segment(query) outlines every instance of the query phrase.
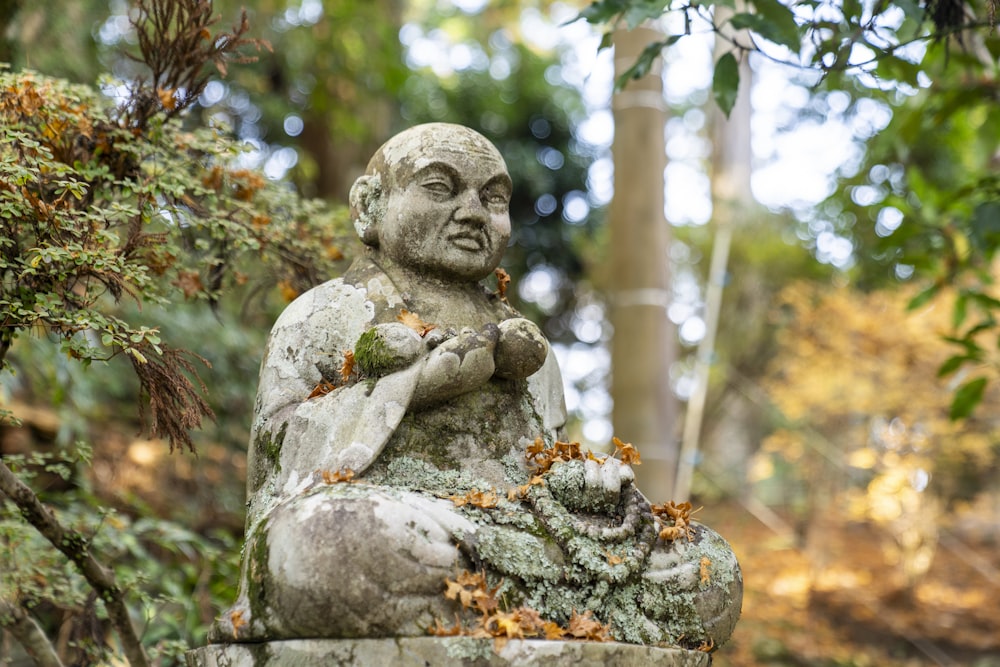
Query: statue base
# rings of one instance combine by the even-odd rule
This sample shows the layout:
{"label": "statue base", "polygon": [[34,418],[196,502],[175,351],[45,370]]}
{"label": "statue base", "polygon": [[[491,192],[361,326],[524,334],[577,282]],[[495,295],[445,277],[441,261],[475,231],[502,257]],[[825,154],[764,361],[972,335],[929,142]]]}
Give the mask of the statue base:
{"label": "statue base", "polygon": [[711,661],[708,653],[677,648],[663,648],[611,642],[520,640],[499,641],[466,637],[403,637],[374,639],[307,639],[276,641],[252,644],[221,644],[211,645],[187,652],[187,667],[297,667],[391,665],[395,667],[456,666],[487,667],[512,667],[541,665],[587,667],[614,665],[618,667],[708,667]]}

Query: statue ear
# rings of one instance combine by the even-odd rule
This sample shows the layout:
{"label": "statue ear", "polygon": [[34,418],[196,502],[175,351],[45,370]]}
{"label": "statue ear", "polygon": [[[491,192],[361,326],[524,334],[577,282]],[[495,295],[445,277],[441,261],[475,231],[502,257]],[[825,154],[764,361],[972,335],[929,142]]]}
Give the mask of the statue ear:
{"label": "statue ear", "polygon": [[352,186],[349,195],[351,215],[356,231],[364,244],[374,247],[378,247],[378,225],[381,221],[384,213],[382,196],[383,192],[380,176],[376,174],[360,176]]}

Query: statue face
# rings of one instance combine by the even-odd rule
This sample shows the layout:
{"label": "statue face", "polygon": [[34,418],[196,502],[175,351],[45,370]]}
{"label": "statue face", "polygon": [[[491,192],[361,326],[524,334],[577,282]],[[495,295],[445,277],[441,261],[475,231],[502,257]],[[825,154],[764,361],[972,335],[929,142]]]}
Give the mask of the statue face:
{"label": "statue face", "polygon": [[384,212],[378,226],[378,243],[380,251],[402,266],[450,280],[477,281],[487,276],[498,266],[511,232],[509,212],[511,181],[501,156],[484,137],[464,127],[437,124],[419,127],[399,135],[384,148],[386,184]]}

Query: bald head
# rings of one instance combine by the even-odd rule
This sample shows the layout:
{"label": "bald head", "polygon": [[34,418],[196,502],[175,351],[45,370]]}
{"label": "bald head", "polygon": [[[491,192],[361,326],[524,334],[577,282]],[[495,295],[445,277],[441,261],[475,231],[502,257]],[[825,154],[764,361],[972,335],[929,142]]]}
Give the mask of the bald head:
{"label": "bald head", "polygon": [[370,161],[365,174],[356,181],[351,191],[352,218],[362,241],[399,264],[422,270],[464,278],[485,276],[498,264],[510,235],[509,204],[511,193],[511,180],[504,160],[494,145],[480,134],[466,127],[447,123],[432,123],[414,127],[397,134],[379,148]]}
{"label": "bald head", "polygon": [[448,123],[428,123],[412,127],[393,136],[378,149],[368,163],[365,174],[353,185],[350,196],[351,214],[359,235],[366,244],[372,245],[374,240],[370,231],[372,223],[377,221],[382,212],[379,206],[382,195],[408,183],[422,168],[443,158],[472,158],[472,162],[494,168],[497,164],[506,172],[506,165],[502,156],[493,144],[481,134],[465,126]]}
{"label": "bald head", "polygon": [[444,154],[461,155],[480,157],[488,162],[498,162],[506,168],[503,158],[493,144],[478,132],[464,126],[446,123],[429,123],[410,128],[394,136],[378,149],[368,164],[366,175],[380,175],[384,187],[392,187],[406,181],[421,169]]}

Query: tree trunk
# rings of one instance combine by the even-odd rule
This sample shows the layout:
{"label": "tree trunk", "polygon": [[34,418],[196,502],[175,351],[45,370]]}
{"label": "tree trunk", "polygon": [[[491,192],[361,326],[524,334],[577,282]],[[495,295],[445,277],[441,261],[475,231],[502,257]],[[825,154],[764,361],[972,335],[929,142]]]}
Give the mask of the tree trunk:
{"label": "tree trunk", "polygon": [[[668,253],[671,235],[664,213],[665,127],[667,112],[661,77],[661,60],[657,58],[651,71],[643,79],[632,81],[612,99],[615,133],[613,149],[615,195],[610,207],[611,255],[610,295],[611,319],[614,329],[612,344],[612,390],[614,432],[619,438],[635,445],[642,455],[642,465],[636,469],[638,487],[655,500],[665,500],[671,497],[677,457],[676,427],[677,403],[670,386],[669,369],[676,356],[675,334],[666,312],[671,299]],[[632,31],[619,31],[614,34],[616,76],[631,66],[648,43],[662,39],[662,33],[642,26]]]}
{"label": "tree trunk", "polygon": [[[715,354],[715,340],[718,327],[724,287],[727,281],[729,251],[734,227],[740,214],[752,210],[753,202],[750,184],[752,153],[750,138],[751,111],[750,96],[751,71],[745,59],[740,64],[740,80],[737,101],[728,118],[715,106],[712,110],[712,192],[715,233],[706,288],[704,315],[706,332],[697,349],[694,388],[686,410],[675,492],[678,501],[688,500],[695,465],[698,455],[710,380],[711,365]],[[732,48],[726,41],[716,40],[716,55],[721,56]],[[740,455],[744,470],[749,452],[744,443],[734,442],[736,446],[743,445],[747,450]],[[718,12],[733,12],[725,8],[718,8],[716,19],[721,24],[724,20]]]}

